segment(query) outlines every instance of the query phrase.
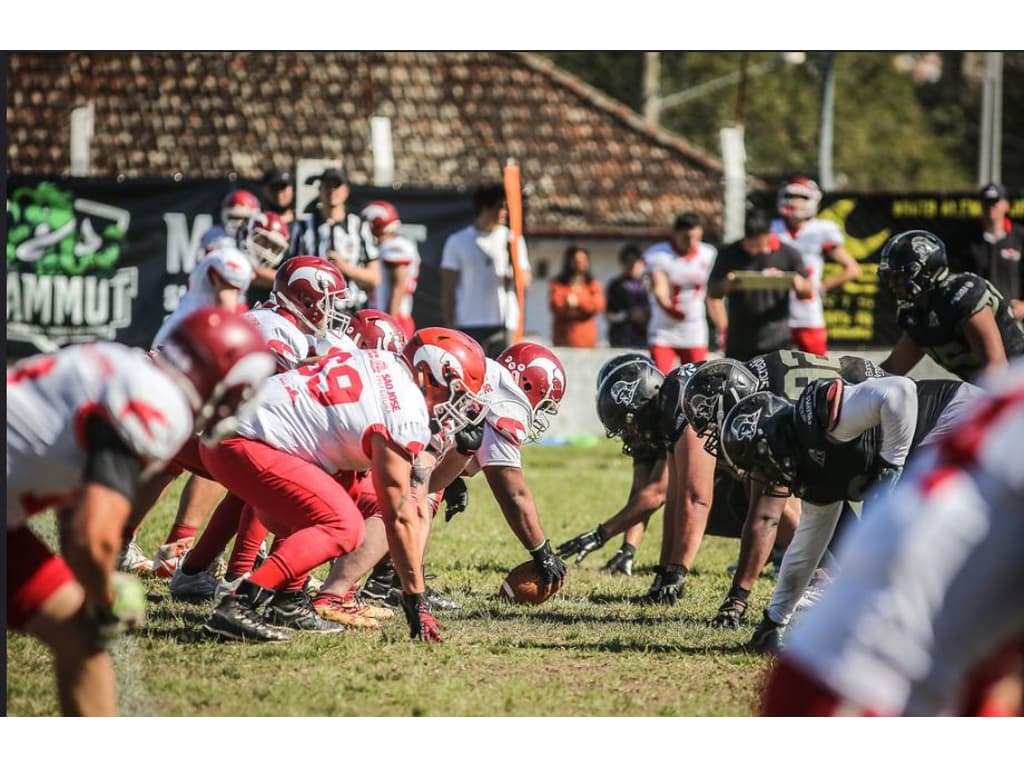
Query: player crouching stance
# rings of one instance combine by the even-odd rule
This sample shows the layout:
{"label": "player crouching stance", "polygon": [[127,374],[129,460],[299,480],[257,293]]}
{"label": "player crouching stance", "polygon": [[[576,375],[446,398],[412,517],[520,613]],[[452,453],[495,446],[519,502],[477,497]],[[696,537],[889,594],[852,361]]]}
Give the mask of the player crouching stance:
{"label": "player crouching stance", "polygon": [[399,356],[378,350],[332,353],[316,363],[273,377],[263,388],[256,413],[241,422],[236,436],[202,452],[204,464],[229,490],[254,508],[256,516],[277,538],[271,555],[215,608],[204,627],[210,633],[229,638],[277,642],[291,637],[282,627],[336,632],[345,626],[320,618],[302,587],[310,570],[357,547],[364,536],[363,518],[353,498],[359,488],[356,473],[370,470],[374,488],[383,511],[389,545],[402,586],[402,603],[413,637],[439,642],[438,626],[423,596],[422,558],[432,516],[425,491],[430,468],[421,456],[434,429],[455,432],[484,417],[486,401],[480,397],[486,364],[481,347],[464,333],[430,327],[415,334]]}
{"label": "player crouching stance", "polygon": [[[239,317],[220,309],[207,308],[194,313],[168,335],[161,351],[152,358],[115,343],[91,343],[24,360],[8,374],[7,429],[8,623],[12,628],[24,630],[49,646],[54,654],[59,700],[65,715],[116,715],[116,694],[111,659],[104,649],[107,642],[144,618],[144,592],[135,577],[113,572],[124,525],[141,478],[173,457],[194,429],[203,431],[204,440],[215,440],[232,429],[235,411],[273,370],[273,358],[255,330]],[[52,553],[26,525],[29,515],[58,508],[64,559]]]}

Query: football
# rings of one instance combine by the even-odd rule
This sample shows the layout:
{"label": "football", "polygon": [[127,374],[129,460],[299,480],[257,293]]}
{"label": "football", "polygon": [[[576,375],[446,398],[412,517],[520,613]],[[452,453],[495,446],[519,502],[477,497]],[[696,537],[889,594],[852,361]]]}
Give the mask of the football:
{"label": "football", "polygon": [[544,584],[532,559],[513,568],[505,578],[500,587],[497,597],[502,600],[516,604],[542,604],[560,589],[560,584],[548,585]]}

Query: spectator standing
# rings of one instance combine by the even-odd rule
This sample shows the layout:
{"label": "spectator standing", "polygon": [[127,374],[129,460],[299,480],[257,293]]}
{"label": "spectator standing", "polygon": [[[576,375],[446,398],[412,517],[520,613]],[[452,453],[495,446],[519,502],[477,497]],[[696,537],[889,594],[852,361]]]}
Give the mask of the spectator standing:
{"label": "spectator standing", "polygon": [[[489,357],[496,358],[509,344],[510,330],[517,327],[520,310],[516,297],[509,245],[511,233],[506,224],[508,214],[502,184],[492,184],[479,187],[474,196],[475,218],[473,224],[452,234],[445,242],[441,262],[441,302],[442,322],[445,326],[463,331],[480,343]],[[527,286],[529,282],[530,266],[525,241],[519,238],[519,266],[525,273]]]}
{"label": "spectator standing", "polygon": [[786,272],[795,273],[790,285],[800,298],[810,296],[813,289],[806,275],[800,253],[791,247],[781,243],[771,232],[770,220],[762,212],[752,212],[746,217],[744,238],[724,247],[718,255],[709,280],[708,294],[714,299],[726,298],[725,314],[727,318],[725,355],[744,362],[755,356],[788,347],[791,339],[788,325],[789,287],[774,289],[738,290],[739,281],[735,273],[739,271],[757,271],[768,275]]}
{"label": "spectator standing", "polygon": [[974,273],[988,280],[1009,302],[1015,318],[1020,319],[1024,318],[1024,241],[1024,228],[1011,222],[1008,216],[1010,205],[1006,188],[999,183],[989,183],[979,191],[982,207],[982,230],[969,242],[962,264],[957,265],[960,271]]}
{"label": "spectator standing", "polygon": [[677,215],[670,239],[651,246],[643,256],[651,285],[650,294],[651,319],[648,328],[648,341],[654,363],[659,370],[667,374],[679,364],[704,361],[707,357],[709,335],[706,309],[707,285],[717,252],[714,247],[701,241],[703,230],[699,215],[691,212]]}
{"label": "spectator standing", "polygon": [[619,252],[619,262],[622,269],[621,274],[609,281],[606,287],[608,331],[609,346],[617,347],[641,348],[647,344],[647,327],[650,317],[649,292],[647,283],[644,278],[645,267],[641,251],[638,247],[632,244],[626,244]]}
{"label": "spectator standing", "polygon": [[[849,281],[860,278],[861,266],[845,251],[843,233],[835,222],[815,217],[823,194],[815,181],[805,177],[795,177],[782,186],[778,194],[778,212],[781,218],[772,221],[772,231],[781,242],[796,249],[802,256],[807,275],[814,291],[808,298],[800,298],[791,290],[789,298],[789,324],[793,344],[805,353],[825,354],[827,350],[827,336],[822,297],[825,293],[836,290]],[[842,266],[842,272],[825,280],[823,275],[826,258]]]}
{"label": "spectator standing", "polygon": [[372,201],[363,209],[361,216],[368,222],[378,250],[379,259],[382,265],[381,282],[376,293],[374,308],[391,315],[409,339],[416,330],[412,317],[413,296],[418,282],[420,258],[415,242],[398,233],[402,223],[396,208],[386,201]]}
{"label": "spectator standing", "polygon": [[[277,214],[286,226],[290,243],[295,241],[301,225],[296,219],[294,207],[295,198],[294,179],[290,171],[279,168],[270,168],[264,173],[261,184],[262,210]],[[276,269],[264,268],[257,271],[247,295],[249,305],[261,304],[267,301],[276,275]]]}
{"label": "spectator standing", "polygon": [[549,283],[549,301],[553,316],[552,344],[556,346],[596,348],[598,338],[597,315],[605,310],[605,298],[602,286],[594,277],[590,269],[590,255],[588,249],[571,244],[565,251],[562,271]]}
{"label": "spectator standing", "polygon": [[341,303],[343,311],[350,314],[369,305],[372,293],[380,283],[380,270],[376,248],[371,241],[369,228],[358,214],[347,212],[346,205],[350,192],[347,178],[342,168],[327,168],[319,178],[319,198],[314,210],[302,218],[297,236],[292,243],[290,255],[317,255],[332,262],[342,273],[348,283],[348,295]]}

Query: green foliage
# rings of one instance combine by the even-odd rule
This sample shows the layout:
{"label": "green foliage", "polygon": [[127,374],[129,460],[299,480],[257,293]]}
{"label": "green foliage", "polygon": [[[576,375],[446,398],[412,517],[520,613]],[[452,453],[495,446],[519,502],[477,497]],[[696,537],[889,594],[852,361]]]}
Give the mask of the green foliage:
{"label": "green foliage", "polygon": [[[164,581],[148,580],[148,624],[142,631],[123,637],[113,648],[122,713],[136,715],[308,715],[451,716],[490,715],[623,716],[750,715],[767,663],[742,648],[754,625],[735,631],[706,627],[730,585],[724,567],[736,557],[736,541],[707,538],[679,607],[641,607],[630,600],[649,588],[660,547],[660,514],[641,547],[634,577],[610,576],[598,571],[619,545],[616,540],[571,570],[565,590],[541,607],[509,606],[492,599],[506,571],[529,557],[507,527],[481,476],[470,480],[471,506],[449,524],[436,519],[427,561],[433,587],[450,592],[464,604],[461,610],[440,615],[446,642],[434,648],[410,642],[401,615],[389,620],[382,632],[354,631],[332,636],[299,635],[290,644],[270,646],[209,641],[197,630],[212,607],[172,601]],[[609,440],[594,448],[527,448],[526,470],[549,536],[556,544],[589,528],[615,511],[628,492],[630,464]],[[8,633],[8,707],[11,715],[53,715],[58,711],[46,649],[32,639]],[[164,538],[176,508],[179,482],[142,526],[139,543],[150,553]],[[755,623],[770,594],[771,581],[761,580],[749,612]],[[51,515],[43,516],[53,541]]]}

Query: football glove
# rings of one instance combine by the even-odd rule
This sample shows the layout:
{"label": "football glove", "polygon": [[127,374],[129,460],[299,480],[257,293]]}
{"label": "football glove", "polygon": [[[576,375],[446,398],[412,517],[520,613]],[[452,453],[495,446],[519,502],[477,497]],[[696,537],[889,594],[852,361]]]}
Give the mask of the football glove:
{"label": "football glove", "polygon": [[440,625],[432,614],[429,603],[422,593],[411,594],[403,592],[400,601],[410,629],[410,638],[439,643],[443,642],[440,632]]}
{"label": "football glove", "polygon": [[143,626],[145,622],[146,592],[140,580],[131,574],[114,571],[110,576],[111,586],[114,596],[112,603],[108,608],[92,608],[92,615],[95,625],[97,642],[102,647],[106,647],[114,640],[127,631]]}
{"label": "football glove", "polygon": [[465,482],[461,477],[457,477],[446,488],[443,495],[443,500],[445,503],[445,523],[449,522],[455,515],[465,510],[468,506],[469,499],[468,488]]}
{"label": "football glove", "polygon": [[614,574],[623,574],[631,577],[635,558],[636,548],[632,544],[624,543],[612,558],[603,566],[602,570]]}
{"label": "football glove", "polygon": [[881,467],[878,472],[875,483],[871,486],[864,498],[865,511],[871,509],[884,500],[892,493],[902,474],[902,467],[890,464],[880,458]]}
{"label": "football glove", "polygon": [[558,557],[565,558],[576,554],[575,564],[579,564],[591,552],[602,547],[607,541],[609,537],[603,525],[598,525],[595,529],[580,535],[560,545],[557,550]]}
{"label": "football glove", "polygon": [[683,594],[685,589],[685,580],[689,570],[683,565],[669,565],[655,567],[656,575],[651,587],[641,601],[648,604],[676,605]]}
{"label": "football glove", "polygon": [[552,551],[549,540],[545,539],[544,543],[530,552],[536,566],[545,584],[549,585],[558,584],[564,581],[567,571],[567,567],[564,561]]}
{"label": "football glove", "polygon": [[480,449],[482,443],[485,422],[481,421],[480,423],[467,426],[455,434],[454,439],[456,450],[460,453],[466,456],[470,456]]}

